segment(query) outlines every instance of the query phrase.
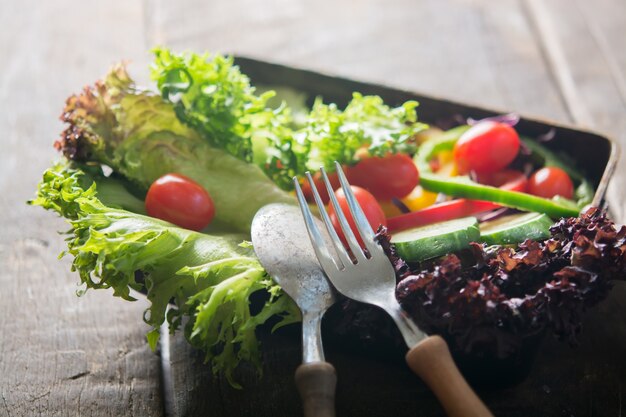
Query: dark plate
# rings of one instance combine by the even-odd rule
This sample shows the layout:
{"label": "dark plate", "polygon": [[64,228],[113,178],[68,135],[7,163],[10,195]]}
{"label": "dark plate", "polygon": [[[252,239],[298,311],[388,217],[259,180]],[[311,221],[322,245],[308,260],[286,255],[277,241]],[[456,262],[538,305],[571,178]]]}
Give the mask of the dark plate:
{"label": "dark plate", "polygon": [[[626,326],[621,326],[616,334],[610,326],[594,324],[604,323],[626,314],[626,310],[618,300],[626,288],[617,288],[610,298],[586,317],[581,347],[573,350],[564,343],[539,335],[516,357],[504,362],[482,361],[461,361],[460,365],[496,415],[574,415],[581,411],[586,415],[615,415],[621,407],[622,386],[626,385],[626,361],[612,359],[626,348]],[[245,386],[243,390],[233,390],[222,376],[212,374],[210,367],[202,364],[203,353],[192,350],[180,335],[170,340],[171,367],[165,370],[166,380],[171,382],[171,405],[177,415],[246,416],[301,416],[301,407],[293,380],[293,374],[301,359],[300,327],[294,324],[271,335],[267,327],[258,331],[262,346],[264,374],[260,379],[250,365],[241,365],[236,378]],[[324,325],[324,339],[327,358],[338,370],[337,416],[432,416],[444,415],[436,400],[419,379],[410,373],[403,362],[404,349],[396,344],[394,334],[365,344],[353,337],[335,335],[328,323],[341,318],[341,313],[335,305]],[[325,101],[345,105],[355,91],[382,96],[386,103],[394,106],[408,100],[419,100],[418,116],[422,121],[435,125],[445,125],[456,117],[479,119],[504,113],[497,111],[377,85],[345,79],[242,57],[235,59],[244,73],[250,76],[253,85],[282,86],[301,91],[311,99],[321,95]],[[606,136],[556,123],[522,117],[516,128],[521,134],[533,138],[554,129],[557,135],[546,146],[569,157],[596,187],[594,204],[601,205],[618,156],[617,145]],[[596,340],[607,341],[598,347]],[[383,314],[376,319],[387,320]]]}

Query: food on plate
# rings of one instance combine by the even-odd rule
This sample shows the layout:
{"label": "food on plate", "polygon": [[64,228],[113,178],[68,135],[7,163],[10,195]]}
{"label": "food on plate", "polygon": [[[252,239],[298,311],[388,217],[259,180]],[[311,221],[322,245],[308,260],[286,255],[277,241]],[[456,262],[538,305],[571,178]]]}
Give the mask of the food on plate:
{"label": "food on plate", "polygon": [[390,200],[393,198],[403,198],[410,194],[417,186],[419,182],[419,173],[415,164],[409,156],[405,154],[393,154],[383,157],[366,157],[355,164],[346,168],[346,176],[350,184],[364,188],[373,194],[376,199],[383,201]]}
{"label": "food on plate", "polygon": [[[281,319],[276,326],[299,320],[299,314],[290,299],[268,278],[249,245],[243,244],[249,235],[238,233],[219,233],[205,234],[182,228],[161,220],[113,207],[100,198],[99,187],[102,173],[90,174],[91,169],[67,164],[57,164],[46,171],[38,190],[38,196],[32,203],[57,212],[70,222],[66,254],[73,256],[72,269],[79,273],[83,289],[112,289],[114,295],[127,300],[134,300],[131,290],[138,291],[145,287],[150,305],[144,315],[144,320],[153,328],[147,335],[151,348],[156,348],[160,326],[166,319],[172,331],[183,326],[185,334],[192,345],[203,350],[215,369],[223,371],[228,379],[235,384],[232,373],[237,363],[244,359],[258,365],[259,349],[254,329],[273,316]],[[260,314],[253,315],[248,307],[250,295],[258,291],[264,291],[269,295]],[[136,199],[129,191],[123,191],[125,185],[121,182],[117,202]],[[173,300],[175,305],[167,306]]]}
{"label": "food on plate", "polygon": [[394,234],[391,239],[399,256],[403,259],[408,261],[419,262],[440,256],[467,248],[471,242],[475,242],[480,239],[480,235],[477,218],[471,217],[465,217],[463,218],[455,219],[416,228]]}
{"label": "food on plate", "polygon": [[[593,199],[593,186],[570,162],[535,141],[519,135],[509,119],[474,121],[444,131],[418,121],[414,100],[391,107],[379,97],[354,93],[344,108],[315,98],[310,109],[292,108],[269,90],[260,94],[230,58],[219,55],[177,54],[157,48],[151,74],[157,89],[137,87],[122,64],[114,67],[103,80],[68,99],[61,117],[66,127],[55,146],[66,158],[45,171],[33,203],[56,212],[70,222],[67,244],[84,289],[112,289],[114,295],[132,301],[131,290],[145,290],[150,305],[143,319],[152,327],[147,339],[154,349],[165,320],[172,331],[182,328],[191,345],[204,350],[214,370],[223,372],[233,385],[237,385],[233,372],[242,360],[260,366],[259,345],[255,331],[266,322],[277,327],[300,320],[297,308],[261,267],[248,243],[251,221],[258,209],[269,203],[295,204],[292,177],[299,177],[308,200],[314,199],[304,172],[310,171],[317,188],[323,192],[319,168],[325,166],[342,211],[346,205],[334,171],[335,161],[343,166],[374,230],[388,225],[388,232],[381,230],[380,239],[399,272],[398,296],[410,313],[424,312],[427,328],[455,339],[458,350],[472,348],[459,335],[462,327],[503,332],[524,329],[517,318],[529,319],[532,329],[556,325],[552,317],[572,313],[582,300],[599,300],[606,293],[608,272],[623,275],[624,229],[616,230],[597,208],[578,215]],[[573,192],[555,191],[546,198],[533,194],[531,173],[559,169],[571,179]],[[551,294],[572,297],[561,312]],[[251,309],[253,293],[261,305]],[[571,335],[572,329],[556,333]]]}
{"label": "food on plate", "polygon": [[602,300],[612,286],[612,280],[626,278],[626,226],[616,227],[601,210],[592,207],[579,217],[563,218],[550,228],[550,238],[538,241],[528,240],[516,247],[488,247],[475,243],[464,257],[453,254],[447,255],[428,265],[410,265],[398,258],[385,235],[380,235],[384,246],[395,264],[398,278],[397,296],[402,305],[426,331],[442,334],[456,351],[500,358],[518,354],[524,338],[549,330],[568,342],[575,343],[584,310]]}
{"label": "food on plate", "polygon": [[547,215],[538,213],[521,213],[502,216],[495,219],[481,223],[480,228],[480,241],[487,243],[489,245],[503,245],[520,243],[528,239],[539,241],[550,237],[549,229],[553,225],[553,221]]}
{"label": "food on plate", "polygon": [[528,178],[523,172],[511,169],[503,169],[492,173],[484,174],[476,174],[476,182],[483,184],[515,191],[526,192],[528,187]]}
{"label": "food on plate", "polygon": [[141,89],[135,85],[123,66],[115,66],[103,80],[68,99],[61,118],[67,126],[56,145],[68,160],[86,164],[102,164],[108,167],[144,192],[157,178],[169,173],[177,173],[186,176],[201,185],[211,196],[215,204],[215,222],[232,231],[249,232],[251,220],[258,209],[271,202],[290,202],[294,199],[269,179],[258,166],[241,160],[229,154],[225,149],[214,146],[195,129],[185,124],[179,119],[174,105],[153,92]]}
{"label": "food on plate", "polygon": [[[324,204],[328,204],[330,198],[326,186],[325,186],[321,176],[321,172],[318,171],[313,174],[312,177],[313,182]],[[307,201],[313,203],[314,201],[314,195],[309,181],[303,181],[301,188],[305,197]],[[332,188],[334,190],[338,189],[340,185],[338,176],[336,172],[334,172],[327,175]]]}
{"label": "food on plate", "polygon": [[215,214],[214,204],[209,194],[196,182],[179,174],[167,174],[154,181],[148,190],[145,200],[146,211],[148,215],[170,222],[184,228],[199,231],[208,226]]}
{"label": "food on plate", "polygon": [[[365,189],[355,186],[350,186],[351,189],[357,201],[373,230],[381,226],[386,226],[386,219],[385,214],[373,195]],[[335,193],[339,208],[346,217],[349,227],[362,245],[362,241],[357,230],[353,217],[350,213],[348,203],[343,189],[339,188]],[[335,206],[329,205],[328,215],[339,237],[345,242],[346,238],[341,227]]]}
{"label": "food on plate", "polygon": [[496,172],[508,166],[517,156],[520,144],[520,139],[514,128],[507,124],[491,121],[484,121],[474,125],[464,132],[454,146],[453,154],[459,174],[466,174],[473,171],[479,174],[484,174]]}
{"label": "food on plate", "polygon": [[574,189],[573,184],[568,174],[563,170],[557,167],[545,167],[538,170],[532,174],[528,182],[528,192],[531,194],[546,198],[552,198],[558,196],[568,199],[572,198],[574,194]]}
{"label": "food on plate", "polygon": [[455,199],[428,206],[420,210],[408,213],[388,219],[388,223],[389,232],[394,233],[413,228],[455,219],[462,217],[477,215],[477,214],[500,208],[497,204],[487,201],[463,199]]}

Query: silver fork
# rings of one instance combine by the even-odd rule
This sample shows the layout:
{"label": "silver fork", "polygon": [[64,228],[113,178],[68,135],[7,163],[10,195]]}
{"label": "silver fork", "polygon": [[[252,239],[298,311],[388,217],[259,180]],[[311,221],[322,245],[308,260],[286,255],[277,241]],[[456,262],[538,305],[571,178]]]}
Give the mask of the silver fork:
{"label": "silver fork", "polygon": [[361,247],[338,203],[325,171],[321,168],[322,176],[336,214],[352,255],[348,253],[333,226],[310,174],[306,173],[320,214],[333,243],[334,250],[326,245],[320,230],[313,220],[313,216],[303,194],[298,181],[294,178],[297,196],[314,249],[321,266],[338,292],[351,299],[380,307],[388,313],[397,325],[409,349],[405,359],[408,365],[431,389],[437,397],[448,415],[452,417],[487,417],[493,415],[476,395],[460,373],[453,360],[446,343],[439,335],[428,336],[419,329],[399,304],[395,296],[395,275],[394,268],[382,249],[374,240],[374,232],[361,209],[339,164],[335,162],[336,169],[353,219],[364,246]]}

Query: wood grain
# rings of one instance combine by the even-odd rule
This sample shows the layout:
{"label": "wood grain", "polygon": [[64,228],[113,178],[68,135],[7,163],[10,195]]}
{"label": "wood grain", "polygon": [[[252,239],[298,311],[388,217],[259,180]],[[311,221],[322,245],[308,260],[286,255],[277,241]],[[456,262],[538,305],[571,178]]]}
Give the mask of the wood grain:
{"label": "wood grain", "polygon": [[415,374],[419,376],[429,387],[437,397],[449,417],[494,417],[468,384],[458,369],[444,339],[436,334],[426,338],[411,348],[405,357],[407,364]]}
{"label": "wood grain", "polygon": [[474,0],[400,0],[390,4],[383,0],[315,1],[276,0],[261,3],[252,1],[207,2],[200,0],[185,0],[185,8],[167,0],[157,0],[149,14],[151,22],[148,38],[150,42],[168,45],[179,50],[185,49],[232,52],[287,64],[469,102],[567,121],[568,116],[558,89],[551,76],[523,9],[521,0],[486,1]]}
{"label": "wood grain", "polygon": [[[623,152],[626,147],[626,53],[624,43],[626,36],[626,3],[607,1],[594,2],[559,0],[545,2],[537,0],[528,0],[529,14],[536,24],[540,39],[553,71],[555,78],[559,84],[576,123],[605,132],[618,142]],[[626,224],[626,158],[621,158],[616,170],[616,174],[609,187],[608,200],[616,221]]]}
{"label": "wood grain", "polygon": [[32,197],[42,173],[57,156],[51,146],[61,128],[58,117],[66,97],[99,77],[111,63],[123,57],[142,61],[145,47],[142,41],[142,10],[140,4],[117,1],[106,7],[101,4],[74,1],[40,2],[27,0],[19,2],[1,1],[0,26],[4,29],[0,39],[0,137],[3,151],[0,158],[0,416],[158,416],[162,414],[159,358],[147,348],[144,335],[147,330],[141,319],[146,302],[129,303],[113,298],[109,291],[91,292],[80,298],[76,297],[78,277],[69,271],[69,260],[57,261],[57,254],[66,246],[57,231],[69,229],[66,224],[40,208],[28,207],[24,202]]}

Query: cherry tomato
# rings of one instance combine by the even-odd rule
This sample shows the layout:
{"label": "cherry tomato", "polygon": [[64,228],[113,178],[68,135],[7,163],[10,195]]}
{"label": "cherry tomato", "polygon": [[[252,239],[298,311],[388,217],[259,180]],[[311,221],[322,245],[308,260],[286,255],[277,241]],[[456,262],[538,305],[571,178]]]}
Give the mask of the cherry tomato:
{"label": "cherry tomato", "polygon": [[571,179],[567,173],[561,169],[556,167],[544,167],[532,174],[529,181],[528,192],[531,194],[546,198],[551,198],[558,195],[568,199],[572,199],[574,194],[574,187]]}
{"label": "cherry tomato", "polygon": [[[324,204],[328,203],[330,199],[320,172],[316,172],[312,177],[317,190]],[[305,197],[307,201],[313,203],[315,202],[313,192],[309,184],[308,180],[305,176],[301,185],[301,188]],[[339,189],[340,185],[338,176],[336,172],[332,172],[334,173],[327,174],[333,190]]]}
{"label": "cherry tomato", "polygon": [[517,133],[511,126],[501,123],[489,121],[484,121],[473,126],[463,134],[454,147],[454,158],[460,174],[466,174],[471,171],[478,173],[492,173],[500,170],[504,168],[514,160],[518,153],[520,145],[519,137]]}
{"label": "cherry tomato", "polygon": [[418,185],[419,179],[419,173],[413,161],[408,155],[402,154],[393,154],[383,157],[369,157],[360,161],[355,165],[346,169],[346,177],[351,184],[364,188],[370,192],[379,200],[390,200],[393,198],[402,198],[406,196]]}
{"label": "cherry tomato", "polygon": [[528,181],[525,175],[520,171],[509,169],[505,169],[494,173],[486,174],[478,174],[477,179],[479,183],[521,192],[526,192]]}
{"label": "cherry tomato", "polygon": [[[363,211],[369,223],[375,232],[381,224],[386,226],[387,222],[383,211],[376,199],[371,193],[364,189],[356,186],[351,186],[351,189],[354,194],[356,199]],[[359,243],[363,244],[358,233],[354,222],[350,213],[346,197],[342,189],[340,188],[334,192],[340,207],[347,219],[351,229],[357,238]],[[328,212],[333,225],[339,236],[345,243],[345,237],[341,229],[337,215],[331,203]]]}
{"label": "cherry tomato", "polygon": [[149,215],[172,223],[184,228],[195,230],[200,230],[207,226],[213,218],[215,213],[214,204],[208,192],[197,183],[183,175],[171,173],[163,176],[153,182],[148,191],[145,201],[146,210]]}

